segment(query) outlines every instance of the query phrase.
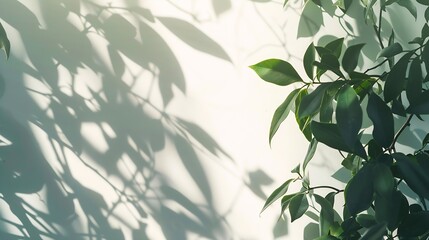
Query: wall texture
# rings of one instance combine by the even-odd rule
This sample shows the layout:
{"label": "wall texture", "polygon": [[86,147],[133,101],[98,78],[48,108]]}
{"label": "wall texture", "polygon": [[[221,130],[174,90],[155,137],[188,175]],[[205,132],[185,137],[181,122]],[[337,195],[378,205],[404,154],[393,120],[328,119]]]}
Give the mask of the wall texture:
{"label": "wall texture", "polygon": [[[269,57],[283,58],[297,64],[311,38],[306,37],[320,27],[321,16],[312,16],[309,8],[308,20],[299,22],[298,15],[301,11],[301,1],[291,1],[289,9],[283,10],[281,1],[241,0],[120,0],[111,2],[92,0],[36,0],[30,1],[2,0],[0,16],[12,43],[11,59],[0,58],[1,86],[2,90],[0,132],[2,136],[0,178],[0,239],[114,239],[302,239],[304,226],[311,220],[307,216],[290,226],[289,220],[277,222],[280,209],[276,206],[259,215],[260,210],[268,194],[291,175],[290,171],[305,155],[307,144],[290,118],[289,126],[280,129],[270,149],[268,142],[268,130],[272,114],[292,87],[280,88],[263,82],[246,67]],[[318,172],[329,175],[332,171],[326,159],[331,153],[322,149],[313,166]]]}

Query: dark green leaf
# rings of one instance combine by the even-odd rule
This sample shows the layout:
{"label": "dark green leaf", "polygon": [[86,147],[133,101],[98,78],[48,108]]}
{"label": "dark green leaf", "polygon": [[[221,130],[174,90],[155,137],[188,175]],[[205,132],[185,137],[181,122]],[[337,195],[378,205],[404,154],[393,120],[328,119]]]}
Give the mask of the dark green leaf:
{"label": "dark green leaf", "polygon": [[303,60],[304,68],[307,75],[310,79],[313,79],[314,75],[314,67],[313,63],[315,60],[315,48],[313,43],[311,43],[308,47],[304,55]]}
{"label": "dark green leaf", "polygon": [[350,149],[354,150],[355,145],[358,140],[358,134],[360,130],[362,123],[362,110],[360,106],[359,100],[355,91],[350,85],[346,85],[339,91],[338,100],[337,98],[336,116],[337,124],[341,135],[346,144]]}
{"label": "dark green leaf", "polygon": [[289,179],[274,191],[267,199],[260,213],[261,213],[268,207],[278,199],[284,195],[287,191],[291,182],[293,181],[293,179]]}
{"label": "dark green leaf", "polygon": [[344,76],[341,72],[339,68],[340,67],[337,57],[332,54],[325,54],[323,55],[322,56],[320,62],[315,61],[314,64],[318,69],[318,77],[319,77],[325,72],[328,70],[329,70],[341,77],[344,78]]}
{"label": "dark green leaf", "polygon": [[429,1],[425,0],[417,0],[417,2],[423,5],[429,6]]}
{"label": "dark green leaf", "polygon": [[289,205],[289,210],[291,218],[291,222],[292,222],[301,217],[307,210],[309,206],[307,198],[305,195],[306,194],[298,194],[291,199]]}
{"label": "dark green leaf", "polygon": [[339,56],[340,57],[343,45],[344,39],[345,38],[338,38],[340,39],[336,39],[328,43],[325,47],[325,49],[329,50],[336,58],[338,60]]}
{"label": "dark green leaf", "polygon": [[415,103],[422,91],[422,83],[423,81],[422,72],[420,60],[416,57],[412,62],[410,67],[408,81],[407,80],[406,90],[406,94],[408,99],[410,103]]}
{"label": "dark green leaf", "polygon": [[405,7],[412,15],[416,20],[417,18],[417,9],[413,2],[410,0],[400,0],[396,2],[403,7]]}
{"label": "dark green leaf", "polygon": [[[421,58],[424,62],[426,69],[429,69],[429,46],[427,43],[423,48],[422,55],[421,53]],[[428,77],[429,75],[429,74],[427,75]]]}
{"label": "dark green leaf", "polygon": [[361,214],[356,217],[356,221],[363,227],[365,228],[369,228],[376,224],[377,223],[373,215],[367,214]]}
{"label": "dark green leaf", "polygon": [[406,238],[417,237],[429,231],[429,212],[427,211],[421,211],[423,212],[411,213],[409,214],[400,225],[398,229],[398,233],[400,237],[405,239]]}
{"label": "dark green leaf", "polygon": [[410,104],[406,111],[410,113],[417,114],[429,114],[429,92],[427,89],[426,91],[418,95]]}
{"label": "dark green leaf", "polygon": [[269,142],[271,145],[271,141],[273,137],[277,131],[282,122],[286,119],[289,113],[292,109],[294,106],[294,101],[299,91],[299,89],[294,89],[288,96],[285,100],[276,110],[272,119],[269,135]]}
{"label": "dark green leaf", "polygon": [[390,109],[387,105],[378,95],[374,94],[370,94],[367,107],[367,112],[369,117],[374,125],[373,132],[373,136],[377,143],[386,148],[389,147],[393,140],[394,136],[394,126],[393,115]]}
{"label": "dark green leaf", "polygon": [[425,20],[428,21],[429,21],[429,8],[426,8],[424,15],[425,16]]}
{"label": "dark green leaf", "polygon": [[395,181],[392,173],[389,167],[385,164],[375,164],[375,165],[373,169],[374,178],[373,176],[374,182],[374,189],[377,194],[384,197],[388,198],[391,194],[394,189]]}
{"label": "dark green leaf", "polygon": [[296,196],[296,195],[300,193],[296,193],[294,194],[286,195],[282,197],[281,202],[281,213],[283,214],[284,212],[288,207],[292,198]]}
{"label": "dark green leaf", "polygon": [[403,50],[402,46],[398,43],[394,43],[381,50],[377,57],[378,58],[384,57],[386,58],[390,58],[402,52]]}
{"label": "dark green leaf", "polygon": [[259,76],[259,77],[268,82],[276,84],[281,86],[285,86],[291,84],[295,82],[304,82],[291,64],[285,61],[278,59],[268,59],[254,65],[250,66]]}
{"label": "dark green leaf", "polygon": [[298,110],[298,115],[300,119],[302,119],[306,117],[315,115],[320,109],[321,104],[326,91],[331,84],[329,83],[325,83],[327,84],[322,84],[317,87],[314,91],[307,95],[303,96],[300,106]]}
{"label": "dark green leaf", "polygon": [[7,59],[8,57],[9,59],[10,51],[10,42],[8,38],[7,34],[2,24],[0,22],[0,49],[3,49],[5,51]]}
{"label": "dark green leaf", "polygon": [[409,52],[402,57],[392,68],[385,82],[384,94],[384,98],[386,102],[390,102],[391,101],[400,95],[400,94],[404,89],[406,84],[406,80],[405,76],[408,64],[410,58],[414,52]]}
{"label": "dark green leaf", "polygon": [[311,123],[312,116],[308,116],[303,118],[300,117],[299,112],[299,111],[301,104],[303,98],[308,95],[306,89],[302,89],[298,94],[297,98],[295,100],[295,117],[299,127],[302,132],[308,141],[311,141],[312,139],[312,134],[310,126],[310,121]]}
{"label": "dark green leaf", "polygon": [[[406,202],[405,205],[409,205],[408,204],[405,197],[400,191],[395,191],[389,196],[383,196],[377,195],[375,199],[375,216],[378,222],[383,222],[387,223],[388,229],[392,231],[397,228],[399,224],[403,217],[401,216],[402,210],[402,206],[404,201]],[[408,211],[405,212],[408,213]]]}
{"label": "dark green leaf", "polygon": [[366,94],[367,94],[373,89],[373,85],[377,82],[377,80],[373,78],[367,78],[362,81],[361,81],[357,84],[354,85],[354,88],[357,94],[362,98],[364,98]]}
{"label": "dark green leaf", "polygon": [[322,123],[312,121],[311,126],[312,131],[314,135],[318,142],[322,142],[328,146],[341,151],[352,152],[361,157],[366,159],[367,157],[365,151],[358,140],[354,146],[355,152],[346,145],[342,137],[336,124]]}
{"label": "dark green leaf", "polygon": [[349,182],[346,187],[345,192],[345,204],[349,211],[352,216],[354,216],[363,211],[368,209],[372,203],[373,197],[373,173],[371,165],[364,165]]}
{"label": "dark green leaf", "polygon": [[429,28],[428,24],[425,24],[422,28],[421,32],[421,36],[424,40],[425,39],[429,36]]}
{"label": "dark green leaf", "polygon": [[314,137],[311,141],[307,151],[307,153],[304,160],[303,165],[303,171],[305,172],[307,166],[310,161],[313,157],[317,148],[317,144],[318,142]]}
{"label": "dark green leaf", "polygon": [[350,74],[350,73],[354,71],[358,64],[359,57],[361,56],[361,51],[363,47],[366,44],[357,44],[348,47],[345,52],[342,61],[342,66],[345,71]]}
{"label": "dark green leaf", "polygon": [[425,147],[429,142],[429,133],[427,134],[426,135],[422,142],[422,147]]}
{"label": "dark green leaf", "polygon": [[298,118],[304,118],[308,116],[313,116],[320,111],[322,102],[324,98],[333,98],[337,91],[345,82],[339,81],[334,82],[323,83],[318,86],[314,91],[307,95],[303,95],[301,103],[298,112]]}
{"label": "dark green leaf", "polygon": [[406,117],[407,113],[402,102],[402,98],[400,94],[399,98],[393,100],[392,103],[392,113],[403,117]]}
{"label": "dark green leaf", "polygon": [[321,206],[320,214],[319,219],[319,232],[321,236],[326,235],[329,233],[330,226],[333,224],[334,220],[334,216],[335,214],[332,206],[330,202],[321,196],[316,194],[314,194],[315,201]]}
{"label": "dark green leaf", "polygon": [[324,96],[320,107],[319,118],[321,122],[325,122],[328,123],[332,122],[332,118],[334,110],[333,107],[333,102],[335,95],[335,93],[331,94],[331,91],[326,91]]}
{"label": "dark green leaf", "polygon": [[383,150],[381,146],[375,140],[375,139],[371,139],[368,143],[368,154],[371,159],[375,159],[382,154],[383,154]]}
{"label": "dark green leaf", "polygon": [[403,177],[408,186],[417,194],[422,197],[429,199],[429,188],[426,186],[429,186],[429,176],[419,165],[415,158],[409,157],[401,153],[395,153],[391,155],[396,159],[396,160],[399,171]]}
{"label": "dark green leaf", "polygon": [[386,224],[384,223],[380,223],[378,224],[373,226],[364,232],[360,240],[380,240],[386,233]]}

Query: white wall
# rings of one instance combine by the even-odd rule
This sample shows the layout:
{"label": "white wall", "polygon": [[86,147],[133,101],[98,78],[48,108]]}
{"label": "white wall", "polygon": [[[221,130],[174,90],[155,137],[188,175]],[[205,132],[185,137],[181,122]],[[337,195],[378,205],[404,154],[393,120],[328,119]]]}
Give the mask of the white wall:
{"label": "white wall", "polygon": [[[267,195],[291,175],[290,171],[305,155],[307,144],[290,117],[279,131],[270,149],[268,142],[268,130],[273,112],[293,88],[273,86],[260,80],[247,66],[268,58],[286,58],[302,72],[299,61],[311,38],[297,38],[298,15],[300,11],[300,1],[291,1],[291,9],[283,10],[281,1],[217,0],[113,0],[110,6],[103,1],[57,0],[23,1],[3,0],[0,15],[11,40],[12,52],[9,60],[2,59],[0,65],[6,91],[0,102],[3,108],[0,133],[12,142],[2,153],[1,194],[2,220],[0,224],[3,239],[15,239],[25,236],[29,239],[297,239],[303,239],[303,229],[310,220],[305,216],[291,225],[288,220],[278,222],[279,204],[258,215]],[[337,158],[334,153],[321,149],[311,169],[316,175],[315,181],[324,182],[333,171],[332,166],[326,159]],[[338,34],[338,29],[329,29]]]}

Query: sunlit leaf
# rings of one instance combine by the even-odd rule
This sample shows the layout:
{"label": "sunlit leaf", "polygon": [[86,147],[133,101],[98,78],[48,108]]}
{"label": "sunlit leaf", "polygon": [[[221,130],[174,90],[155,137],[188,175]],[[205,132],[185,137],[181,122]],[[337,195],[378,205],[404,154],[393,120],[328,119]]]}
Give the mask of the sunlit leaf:
{"label": "sunlit leaf", "polygon": [[278,59],[268,59],[254,65],[250,66],[259,76],[259,77],[268,82],[276,84],[281,86],[285,86],[297,82],[304,82],[291,64],[285,61]]}
{"label": "sunlit leaf", "polygon": [[345,203],[348,210],[352,216],[353,216],[369,208],[372,202],[373,198],[373,174],[372,167],[368,165],[364,165],[348,183],[345,190]]}
{"label": "sunlit leaf", "polygon": [[299,91],[299,89],[295,89],[289,94],[285,100],[276,110],[272,119],[269,135],[269,140],[270,144],[273,137],[277,131],[282,122],[286,119],[289,113],[292,109],[294,106],[294,101]]}
{"label": "sunlit leaf", "polygon": [[284,195],[287,191],[291,182],[294,180],[292,179],[290,179],[288,180],[275,190],[274,191],[267,199],[260,213],[261,213],[268,207],[277,200]]}
{"label": "sunlit leaf", "polygon": [[338,127],[341,135],[346,144],[350,149],[354,150],[355,144],[358,139],[358,134],[360,130],[362,123],[362,110],[360,106],[359,100],[355,91],[350,85],[345,85],[339,92],[337,101],[336,114],[336,118]]}
{"label": "sunlit leaf", "polygon": [[367,112],[369,117],[373,123],[374,126],[373,131],[373,136],[377,143],[386,148],[389,147],[393,140],[394,136],[394,126],[393,115],[390,109],[387,105],[378,95],[374,94],[370,94],[367,107]]}

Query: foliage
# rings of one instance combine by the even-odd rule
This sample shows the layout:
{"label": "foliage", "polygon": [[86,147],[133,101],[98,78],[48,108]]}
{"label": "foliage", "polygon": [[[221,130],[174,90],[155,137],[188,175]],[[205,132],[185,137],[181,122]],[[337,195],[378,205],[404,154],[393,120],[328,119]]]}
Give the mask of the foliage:
{"label": "foliage", "polygon": [[[374,39],[378,40],[379,52],[376,58],[362,64],[366,43],[357,43],[354,35],[335,39],[321,46],[309,44],[302,61],[306,75],[304,79],[289,62],[278,59],[268,59],[250,67],[264,80],[282,86],[295,85],[296,89],[292,91],[274,113],[269,135],[270,142],[281,124],[293,110],[299,128],[310,143],[307,154],[302,164],[291,171],[298,177],[287,180],[268,197],[262,211],[278,200],[281,202],[281,212],[289,210],[292,222],[315,208],[319,214],[319,239],[427,239],[429,235],[429,211],[425,203],[429,198],[429,151],[427,147],[429,140],[429,128],[420,133],[421,145],[406,153],[398,147],[398,139],[407,131],[429,114],[429,24],[429,2],[421,0],[363,0],[359,1],[343,0],[336,1],[304,0],[305,4],[314,4],[318,6],[319,11],[327,13],[334,7],[336,16],[345,17],[360,16],[365,23],[373,27]],[[330,186],[311,186],[307,165],[314,155],[319,142],[338,151],[342,159],[341,166],[349,170],[352,176],[343,190]],[[407,11],[416,19],[420,8],[427,9],[424,13],[424,22],[419,35],[406,45],[395,38],[395,26],[391,30],[385,25],[388,21],[382,17],[394,9]],[[333,201],[342,196],[345,202],[341,216],[335,210]],[[301,181],[302,187],[299,192],[289,192],[289,186]],[[332,191],[325,196],[316,193],[323,189]],[[363,14],[351,15],[351,7]],[[390,14],[392,19],[401,15]],[[363,125],[364,119],[368,119],[368,124]]]}

